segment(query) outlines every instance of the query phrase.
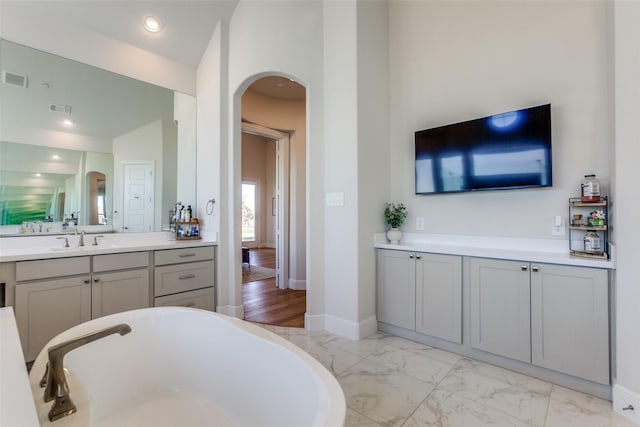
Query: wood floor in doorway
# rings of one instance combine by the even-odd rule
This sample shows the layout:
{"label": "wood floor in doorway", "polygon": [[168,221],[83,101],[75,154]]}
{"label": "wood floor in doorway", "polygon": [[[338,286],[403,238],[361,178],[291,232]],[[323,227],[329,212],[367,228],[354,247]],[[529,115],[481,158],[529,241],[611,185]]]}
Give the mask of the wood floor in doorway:
{"label": "wood floor in doorway", "polygon": [[[245,314],[245,320],[260,323],[280,326],[297,327],[304,327],[304,316],[306,309],[306,291],[276,288],[275,278],[243,283],[243,299]],[[266,248],[256,249],[251,248],[250,253],[250,264],[268,268],[276,268],[276,258],[275,249]]]}

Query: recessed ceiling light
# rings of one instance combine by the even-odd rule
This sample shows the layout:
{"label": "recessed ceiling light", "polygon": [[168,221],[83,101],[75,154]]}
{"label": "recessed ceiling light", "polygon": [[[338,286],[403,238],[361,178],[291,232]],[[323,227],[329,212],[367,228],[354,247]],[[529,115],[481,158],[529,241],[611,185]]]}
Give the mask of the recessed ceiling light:
{"label": "recessed ceiling light", "polygon": [[39,173],[35,173],[36,178],[37,177],[41,177],[41,174]]}
{"label": "recessed ceiling light", "polygon": [[65,119],[62,123],[64,124],[62,125],[68,126],[72,126],[73,124],[73,122],[69,119]]}
{"label": "recessed ceiling light", "polygon": [[160,31],[161,27],[161,25],[159,19],[153,16],[148,16],[144,18],[144,22],[143,25],[146,30],[154,33]]}
{"label": "recessed ceiling light", "polygon": [[55,154],[50,157],[54,160],[59,160],[60,158],[60,156],[59,155],[55,155]]}

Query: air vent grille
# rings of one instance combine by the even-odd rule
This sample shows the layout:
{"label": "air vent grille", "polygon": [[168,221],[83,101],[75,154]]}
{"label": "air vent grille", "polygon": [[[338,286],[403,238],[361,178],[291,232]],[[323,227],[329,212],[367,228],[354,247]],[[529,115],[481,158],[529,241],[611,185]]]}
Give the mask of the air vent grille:
{"label": "air vent grille", "polygon": [[2,79],[3,83],[14,86],[25,88],[27,88],[27,83],[28,81],[27,76],[12,72],[3,70],[2,73]]}

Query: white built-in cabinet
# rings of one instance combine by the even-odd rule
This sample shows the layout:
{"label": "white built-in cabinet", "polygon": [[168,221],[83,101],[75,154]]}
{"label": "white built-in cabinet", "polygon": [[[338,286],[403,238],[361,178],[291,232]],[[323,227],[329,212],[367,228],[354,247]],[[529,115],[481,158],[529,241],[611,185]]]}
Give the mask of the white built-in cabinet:
{"label": "white built-in cabinet", "polygon": [[609,283],[608,269],[428,253],[378,248],[377,253],[377,300],[379,329],[392,333],[530,374],[540,374],[541,378],[558,380],[563,384],[606,395],[606,389],[596,387],[610,386]]}
{"label": "white built-in cabinet", "polygon": [[458,343],[462,342],[462,272],[460,256],[389,250],[378,250],[378,320],[396,326],[412,330],[438,338]]}

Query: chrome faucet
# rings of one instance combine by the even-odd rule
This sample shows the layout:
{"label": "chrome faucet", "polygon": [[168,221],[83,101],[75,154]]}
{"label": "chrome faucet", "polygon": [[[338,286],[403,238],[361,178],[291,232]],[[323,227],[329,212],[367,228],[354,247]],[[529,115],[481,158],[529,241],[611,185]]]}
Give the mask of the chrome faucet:
{"label": "chrome faucet", "polygon": [[84,240],[84,236],[85,232],[83,231],[78,232],[77,228],[75,231],[75,234],[79,234],[80,234],[80,237],[78,242],[78,246],[81,247],[85,246]]}
{"label": "chrome faucet", "polygon": [[54,421],[61,418],[75,413],[77,409],[70,397],[70,393],[64,372],[63,359],[66,354],[75,349],[89,343],[113,334],[118,333],[122,336],[131,332],[130,326],[126,324],[119,324],[114,326],[93,332],[64,342],[53,346],[48,349],[48,360],[44,376],[40,382],[40,387],[45,387],[44,396],[44,401],[47,402],[56,399],[48,415],[50,421]]}

